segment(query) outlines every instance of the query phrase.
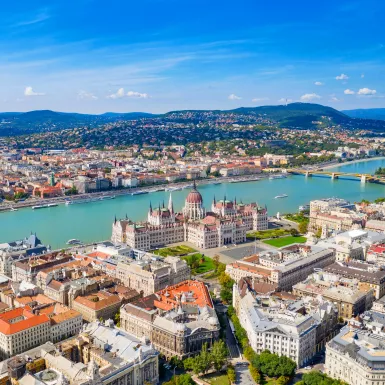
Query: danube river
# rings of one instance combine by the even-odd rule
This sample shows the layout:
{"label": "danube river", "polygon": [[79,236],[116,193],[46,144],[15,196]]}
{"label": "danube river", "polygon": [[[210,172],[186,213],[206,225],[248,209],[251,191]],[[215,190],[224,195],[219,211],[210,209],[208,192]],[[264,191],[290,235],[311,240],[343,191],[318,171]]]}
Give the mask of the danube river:
{"label": "danube river", "polygon": [[[112,200],[67,206],[61,205],[51,208],[36,210],[25,208],[15,212],[0,213],[0,243],[16,240],[35,232],[42,241],[55,249],[65,247],[67,240],[74,238],[79,239],[84,242],[90,242],[109,239],[111,235],[111,226],[115,216],[122,218],[126,216],[134,220],[142,220],[146,218],[150,202],[156,207],[164,201],[166,206],[169,198],[169,192],[157,192],[148,194],[133,196],[120,196]],[[328,177],[319,177],[289,176],[288,178],[271,180],[266,179],[254,182],[236,183],[225,183],[218,185],[205,185],[198,188],[203,197],[205,207],[209,209],[214,196],[218,199],[226,198],[246,202],[257,201],[260,205],[267,206],[269,214],[296,212],[299,206],[308,203],[313,199],[329,197],[337,197],[344,198],[352,202],[364,199],[372,200],[385,196],[385,185],[372,184],[368,183],[363,184],[358,181],[340,179],[332,180]],[[385,167],[385,158],[356,163],[348,164],[333,168],[338,171],[364,173],[373,173],[379,167]],[[190,189],[172,192],[175,210],[180,210]],[[278,199],[273,197],[287,193],[288,198]]]}

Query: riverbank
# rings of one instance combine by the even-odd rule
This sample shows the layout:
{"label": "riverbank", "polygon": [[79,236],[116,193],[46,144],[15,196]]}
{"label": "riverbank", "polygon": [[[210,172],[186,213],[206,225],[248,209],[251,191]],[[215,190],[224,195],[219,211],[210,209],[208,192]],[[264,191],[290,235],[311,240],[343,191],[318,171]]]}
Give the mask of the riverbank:
{"label": "riverbank", "polygon": [[[0,212],[7,212],[16,209],[26,208],[40,205],[55,204],[65,204],[65,202],[69,200],[82,202],[91,199],[96,201],[94,202],[102,201],[104,197],[115,197],[129,195],[137,195],[138,192],[149,193],[164,191],[167,189],[185,189],[190,187],[193,181],[188,181],[155,185],[143,186],[139,186],[134,188],[118,189],[84,194],[80,194],[69,196],[64,196],[44,199],[32,197],[24,201],[15,202],[11,201],[3,201],[0,205]],[[274,174],[266,173],[261,173],[259,174],[234,176],[228,177],[211,178],[196,180],[196,185],[213,185],[225,183],[232,183],[253,182],[268,178]]]}
{"label": "riverbank", "polygon": [[368,162],[378,160],[384,160],[385,158],[384,156],[377,156],[379,157],[375,157],[360,159],[350,161],[346,161],[341,163],[337,162],[335,162],[332,164],[325,166],[320,167],[325,170],[328,169],[350,165],[356,164],[364,162]]}

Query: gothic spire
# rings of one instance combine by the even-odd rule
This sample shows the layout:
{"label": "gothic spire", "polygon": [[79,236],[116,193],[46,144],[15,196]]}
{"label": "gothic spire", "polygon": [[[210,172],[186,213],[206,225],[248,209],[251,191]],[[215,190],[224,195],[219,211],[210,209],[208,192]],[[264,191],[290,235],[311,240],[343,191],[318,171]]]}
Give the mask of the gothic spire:
{"label": "gothic spire", "polygon": [[168,207],[168,210],[171,212],[173,212],[173,205],[172,196],[170,192]]}
{"label": "gothic spire", "polygon": [[196,182],[194,178],[193,185],[193,189],[196,190]]}
{"label": "gothic spire", "polygon": [[150,200],[150,205],[149,210],[151,214],[153,211],[152,204]]}
{"label": "gothic spire", "polygon": [[114,223],[115,225],[117,221],[116,215],[115,214]]}
{"label": "gothic spire", "polygon": [[237,202],[236,197],[235,195],[234,204],[237,205]]}
{"label": "gothic spire", "polygon": [[215,206],[216,204],[216,198],[214,194],[214,197],[213,202]]}

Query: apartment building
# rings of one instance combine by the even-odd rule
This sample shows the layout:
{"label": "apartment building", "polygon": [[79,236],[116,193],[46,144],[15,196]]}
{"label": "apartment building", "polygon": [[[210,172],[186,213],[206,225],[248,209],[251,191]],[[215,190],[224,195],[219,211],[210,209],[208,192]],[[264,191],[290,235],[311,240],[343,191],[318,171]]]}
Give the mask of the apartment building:
{"label": "apartment building", "polygon": [[70,297],[70,301],[69,306],[74,310],[80,313],[85,321],[90,322],[102,319],[103,320],[114,319],[115,314],[117,313],[121,305],[121,301],[118,295],[112,294],[105,291],[98,291],[98,292],[86,295],[81,295],[74,297],[76,298]]}
{"label": "apartment building", "polygon": [[293,245],[276,251],[266,252],[242,259],[226,266],[226,272],[230,277],[236,281],[244,277],[252,277],[259,281],[277,284],[279,290],[283,290],[290,291],[293,285],[307,278],[307,276],[313,272],[315,268],[323,268],[331,264],[335,261],[335,250],[321,247],[317,245],[312,246],[306,245]]}
{"label": "apartment building", "polygon": [[51,336],[51,325],[49,317],[45,314],[41,314],[35,315],[30,308],[17,308],[0,314],[0,356],[4,359],[13,356],[40,345],[50,340]]}
{"label": "apartment building", "polygon": [[207,343],[209,347],[219,338],[220,326],[209,292],[204,283],[196,281],[185,281],[166,288],[132,303],[126,305],[121,308],[121,328],[138,338],[148,337],[157,349],[168,358],[175,356],[182,359],[200,352],[203,344]]}
{"label": "apartment building", "polygon": [[304,366],[312,359],[316,352],[323,349],[326,341],[330,340],[335,334],[337,323],[337,312],[331,303],[319,303],[314,310],[306,311],[306,304],[300,301],[281,301],[268,295],[263,296],[257,295],[251,290],[242,291],[235,283],[233,293],[233,305],[237,312],[241,325],[246,331],[251,346],[255,352],[260,353],[267,349],[273,353],[291,358],[299,367]]}
{"label": "apartment building", "polygon": [[361,290],[366,291],[373,288],[375,298],[379,299],[385,295],[385,270],[374,265],[366,263],[355,261],[350,261],[348,262],[337,262],[332,264],[324,269],[327,272],[339,275],[341,277],[358,280],[358,288]]}
{"label": "apartment building", "polygon": [[360,290],[357,280],[352,280],[342,279],[337,275],[324,272],[316,272],[308,277],[307,279],[293,286],[293,294],[302,297],[306,297],[307,296],[315,298],[322,296],[322,298],[334,304],[338,311],[339,316],[345,319],[349,319],[358,315],[371,308],[373,303],[374,295],[373,289],[364,290]]}
{"label": "apartment building", "polygon": [[117,264],[116,271],[116,277],[127,286],[146,296],[163,289],[167,286],[177,284],[190,278],[190,269],[186,262],[176,257],[167,257],[162,260],[154,260],[145,256],[133,261],[122,261]]}
{"label": "apartment building", "polygon": [[328,343],[326,350],[326,358],[325,365],[326,373],[333,378],[341,380],[351,385],[379,385],[385,383],[385,352],[384,350],[385,340],[384,336],[378,335],[369,330],[362,330],[352,327],[346,326],[341,332]]}

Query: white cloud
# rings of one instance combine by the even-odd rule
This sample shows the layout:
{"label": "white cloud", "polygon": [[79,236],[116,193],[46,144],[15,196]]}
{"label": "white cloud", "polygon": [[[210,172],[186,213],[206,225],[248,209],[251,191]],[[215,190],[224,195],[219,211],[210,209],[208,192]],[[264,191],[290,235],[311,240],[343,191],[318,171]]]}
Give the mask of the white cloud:
{"label": "white cloud", "polygon": [[278,102],[283,103],[289,103],[293,102],[293,100],[289,98],[288,99],[284,98],[280,98],[278,101]]}
{"label": "white cloud", "polygon": [[238,100],[242,99],[241,97],[234,94],[230,94],[228,97],[229,100]]}
{"label": "white cloud", "polygon": [[46,94],[44,93],[34,92],[32,87],[31,86],[27,86],[25,89],[24,94],[26,96],[42,96]]}
{"label": "white cloud", "polygon": [[87,92],[83,90],[82,90],[78,92],[78,97],[79,99],[90,100],[96,100],[99,98],[92,93]]}
{"label": "white cloud", "polygon": [[145,93],[141,93],[133,91],[128,91],[126,95],[127,97],[136,98],[149,98],[149,95]]}
{"label": "white cloud", "polygon": [[254,98],[253,97],[252,102],[255,102],[266,101],[270,99],[267,97],[262,97],[260,98]]}
{"label": "white cloud", "polygon": [[141,93],[134,91],[129,91],[126,93],[125,94],[124,88],[119,88],[117,92],[113,94],[107,96],[107,98],[112,99],[119,99],[124,97],[135,98],[149,98],[149,95],[145,93]]}
{"label": "white cloud", "polygon": [[314,83],[316,86],[322,86],[325,84],[323,82],[317,81]]}
{"label": "white cloud", "polygon": [[339,80],[346,80],[350,78],[345,74],[341,73],[343,74],[336,76],[336,78],[334,79]]}
{"label": "white cloud", "polygon": [[321,96],[315,93],[311,93],[309,94],[305,94],[300,97],[300,100],[303,101],[307,102],[317,99],[321,99]]}
{"label": "white cloud", "polygon": [[113,94],[108,95],[107,98],[112,99],[116,99],[123,98],[125,95],[124,88],[119,88],[117,92]]}
{"label": "white cloud", "polygon": [[342,100],[338,99],[335,95],[330,95],[329,103],[330,102],[339,102]]}
{"label": "white cloud", "polygon": [[346,89],[345,91],[344,89],[344,94],[349,95],[354,95],[355,93],[356,92],[350,89]]}
{"label": "white cloud", "polygon": [[361,78],[364,78],[365,76],[365,74],[361,74]]}
{"label": "white cloud", "polygon": [[377,91],[375,90],[374,90],[367,88],[361,88],[357,93],[357,95],[375,95]]}

